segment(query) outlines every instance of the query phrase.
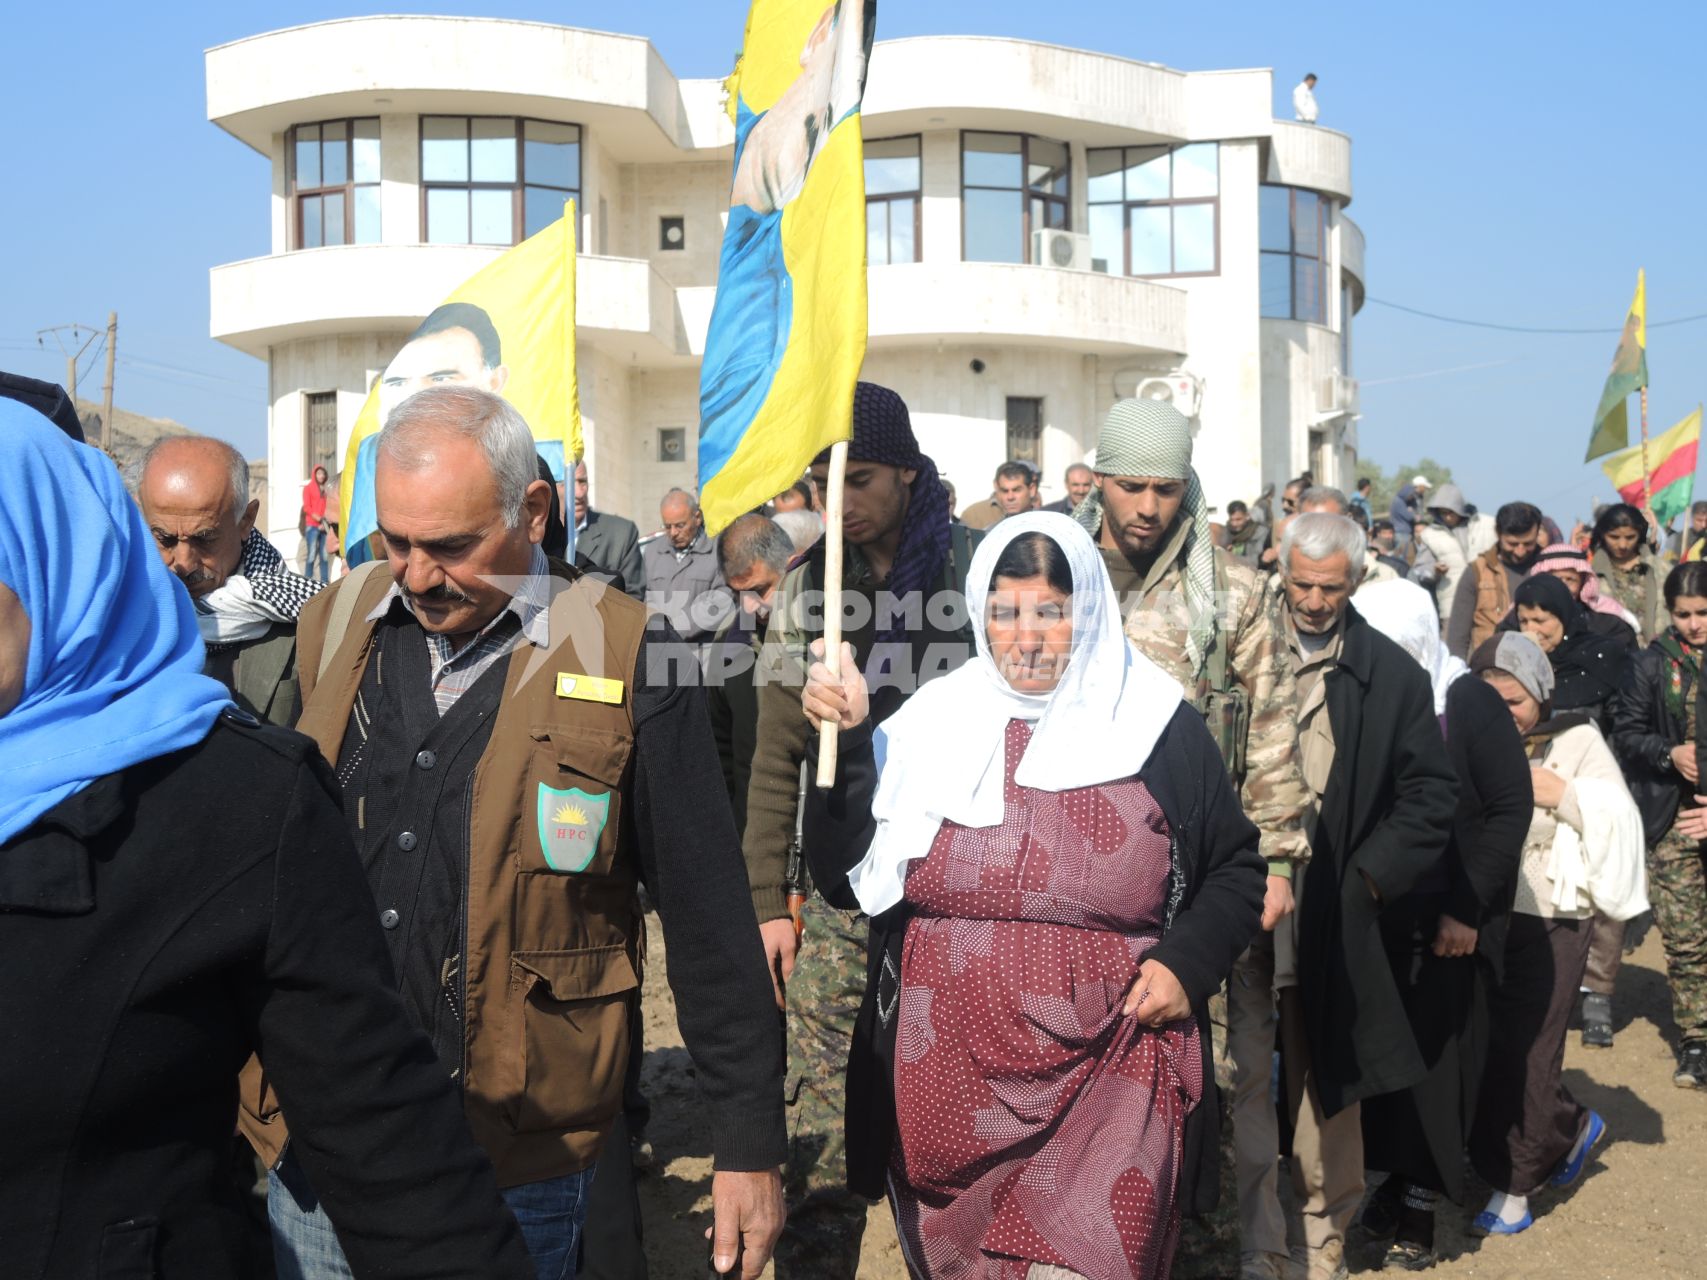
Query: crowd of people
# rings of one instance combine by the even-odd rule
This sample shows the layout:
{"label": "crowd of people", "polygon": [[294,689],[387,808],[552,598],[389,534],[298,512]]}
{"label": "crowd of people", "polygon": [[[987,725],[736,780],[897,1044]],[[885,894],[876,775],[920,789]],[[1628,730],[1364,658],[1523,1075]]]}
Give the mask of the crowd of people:
{"label": "crowd of people", "polygon": [[[1395,1270],[1433,1265],[1437,1207],[1490,1189],[1473,1222],[1489,1238],[1527,1230],[1538,1199],[1583,1178],[1612,1129],[1560,1077],[1572,1022],[1588,1047],[1613,1043],[1617,968],[1651,913],[1666,954],[1680,1087],[1707,1087],[1707,807],[1698,742],[1707,628],[1706,506],[1671,548],[1639,509],[1612,505],[1569,537],[1523,500],[1484,516],[1455,485],[1417,476],[1381,511],[1366,480],[1350,496],[1303,475],[1264,499],[1212,508],[1194,467],[1192,424],[1168,403],[1121,400],[1047,506],[1031,462],[1004,462],[988,496],[960,509],[893,390],[857,385],[841,516],[842,649],[825,654],[827,459],[712,538],[692,492],[663,494],[654,532],[592,506],[586,466],[554,478],[514,407],[486,389],[436,385],[400,400],[377,441],[375,538],[337,558],[336,477],[304,490],[302,574],[259,532],[242,456],[212,438],[165,439],[120,473],[82,438],[62,393],[9,378],[0,407],[0,473],[31,497],[0,508],[0,955],[7,964],[0,1184],[9,1262],[23,1275],[644,1277],[635,1171],[651,1158],[638,1075],[646,921],[655,912],[715,1164],[708,1252],[718,1274],[854,1277],[869,1205],[886,1197],[915,1276],[1108,1280],[1169,1275],[1185,1218],[1235,1200],[1244,1280],[1336,1280],[1359,1240]],[[838,744],[834,786],[810,786],[826,739]]]}

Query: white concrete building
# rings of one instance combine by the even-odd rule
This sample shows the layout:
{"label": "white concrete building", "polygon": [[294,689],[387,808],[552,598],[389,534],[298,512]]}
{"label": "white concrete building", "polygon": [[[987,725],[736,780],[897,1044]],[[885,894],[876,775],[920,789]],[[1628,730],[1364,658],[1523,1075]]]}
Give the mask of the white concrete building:
{"label": "white concrete building", "polygon": [[[1331,130],[1272,119],[1270,70],[1186,73],[1097,53],[998,38],[930,37],[878,43],[871,63],[866,108],[871,343],[864,374],[906,397],[921,441],[966,502],[987,492],[997,464],[1016,456],[1043,466],[1046,497],[1060,496],[1063,470],[1092,447],[1100,417],[1118,396],[1173,393],[1199,423],[1198,466],[1213,506],[1311,468],[1324,483],[1348,479],[1356,442],[1350,322],[1363,297],[1364,236],[1344,212],[1351,199],[1350,139]],[[339,459],[367,390],[411,329],[461,281],[553,215],[568,191],[579,204],[578,360],[594,504],[650,523],[662,491],[694,482],[698,372],[714,291],[733,147],[720,81],[677,79],[645,38],[502,20],[373,16],[286,29],[214,48],[206,54],[208,118],[272,161],[271,254],[211,270],[213,336],[269,363],[270,535],[293,547],[299,490],[312,461]]]}

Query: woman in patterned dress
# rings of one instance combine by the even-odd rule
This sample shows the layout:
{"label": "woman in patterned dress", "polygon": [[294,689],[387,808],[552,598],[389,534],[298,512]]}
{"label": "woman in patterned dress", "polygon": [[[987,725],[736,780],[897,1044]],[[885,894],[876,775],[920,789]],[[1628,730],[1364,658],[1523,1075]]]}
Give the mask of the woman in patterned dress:
{"label": "woman in patterned dress", "polygon": [[1212,1206],[1218,1169],[1206,1003],[1259,926],[1266,870],[1211,736],[1176,684],[1127,643],[1107,573],[1088,535],[1067,517],[1032,512],[1005,520],[979,546],[966,581],[979,653],[961,669],[926,685],[875,733],[870,726],[865,681],[845,651],[840,679],[815,663],[802,702],[810,718],[841,725],[839,782],[808,800],[805,839],[815,883],[833,904],[861,908],[873,919],[868,988],[853,1043],[848,1082],[848,1173],[854,1190],[890,1196],[907,1262],[918,1277],[1141,1279],[1169,1274],[1181,1213]]}

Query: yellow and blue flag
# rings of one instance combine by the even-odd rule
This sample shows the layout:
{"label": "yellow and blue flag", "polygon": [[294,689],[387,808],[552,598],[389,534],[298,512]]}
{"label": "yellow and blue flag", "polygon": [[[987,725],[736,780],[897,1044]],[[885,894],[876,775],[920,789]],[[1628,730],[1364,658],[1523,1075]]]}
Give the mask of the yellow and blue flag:
{"label": "yellow and blue flag", "polygon": [[415,392],[437,384],[473,385],[502,394],[530,425],[539,452],[559,482],[583,454],[575,354],[575,205],[569,201],[561,218],[506,252],[467,280],[421,323],[372,387],[355,423],[346,453],[340,488],[343,544],[354,551],[377,527],[373,471],[379,433],[392,408]]}
{"label": "yellow and blue flag", "polygon": [[876,0],[752,0],[741,58],[727,88],[737,135],[730,209],[702,372],[698,463],[701,507],[711,534],[790,486],[819,452],[851,434],[852,398],[867,343],[865,200],[860,108],[875,21]]}

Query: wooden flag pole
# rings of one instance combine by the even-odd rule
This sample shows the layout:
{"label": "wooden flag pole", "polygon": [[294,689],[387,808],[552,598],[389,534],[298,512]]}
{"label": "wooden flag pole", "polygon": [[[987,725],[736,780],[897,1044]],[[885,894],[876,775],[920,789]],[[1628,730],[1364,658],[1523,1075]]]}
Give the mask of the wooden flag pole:
{"label": "wooden flag pole", "polygon": [[[843,521],[845,475],[848,457],[848,442],[840,441],[831,446],[827,491],[825,497],[825,525],[824,662],[832,675],[839,675],[842,639]],[[819,759],[816,783],[821,790],[833,787],[836,773],[839,728],[835,722],[826,720],[820,726]]]}

